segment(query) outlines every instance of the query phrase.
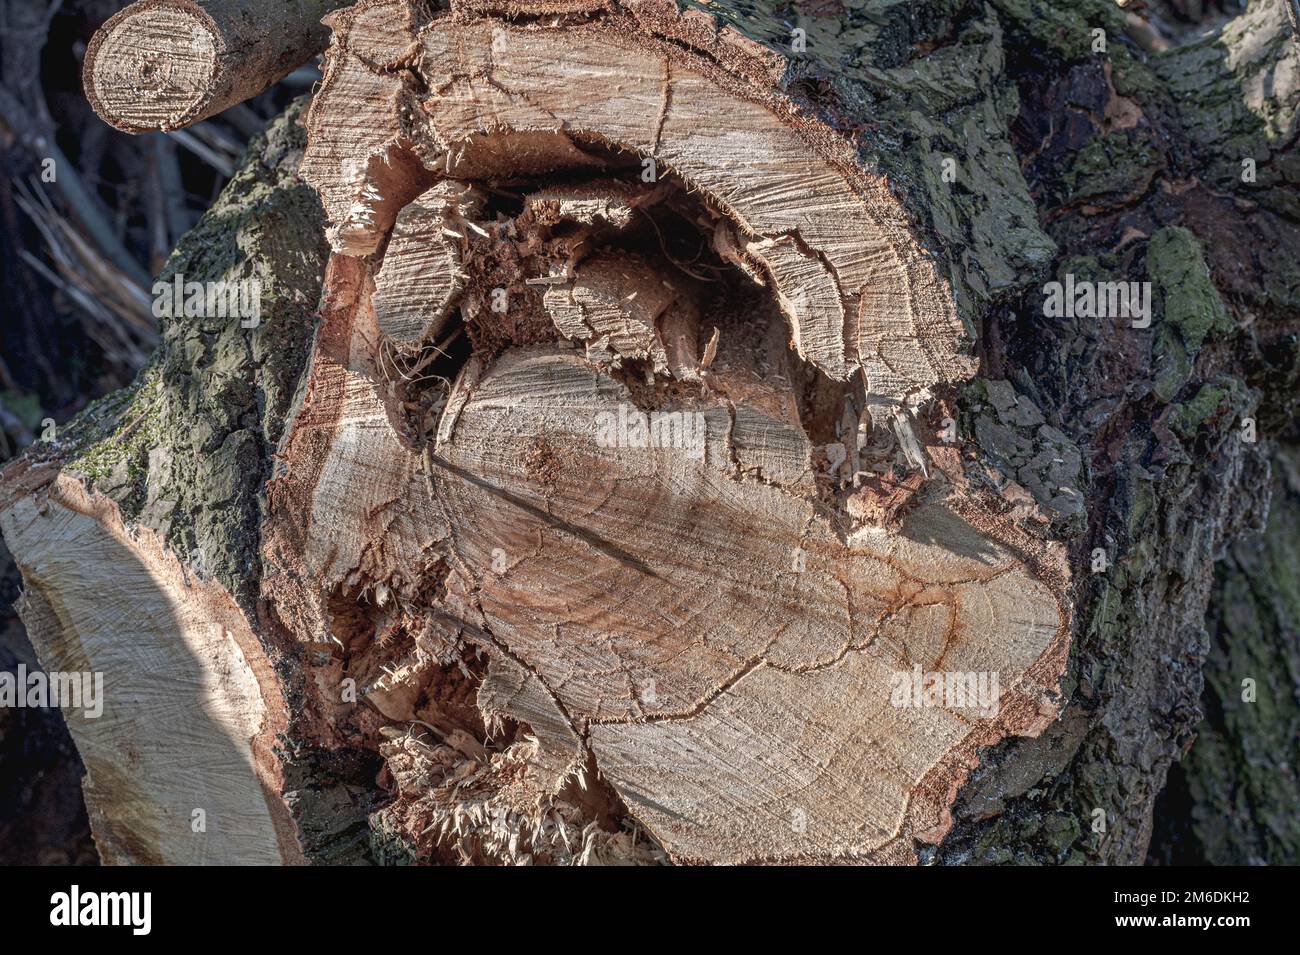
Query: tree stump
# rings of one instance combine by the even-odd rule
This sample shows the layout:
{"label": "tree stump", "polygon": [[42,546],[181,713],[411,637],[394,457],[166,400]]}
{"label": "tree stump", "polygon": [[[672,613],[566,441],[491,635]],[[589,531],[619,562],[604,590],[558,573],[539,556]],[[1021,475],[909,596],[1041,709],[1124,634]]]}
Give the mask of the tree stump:
{"label": "tree stump", "polygon": [[[1213,561],[1224,541],[1258,523],[1268,461],[1241,423],[1294,384],[1294,273],[1236,253],[1262,235],[1283,250],[1300,248],[1284,159],[1295,129],[1297,53],[1282,6],[1258,3],[1208,39],[1144,60],[1112,5],[925,2],[803,6],[792,28],[777,5],[721,1],[680,9],[672,0],[364,1],[331,14],[323,81],[298,132],[282,122],[230,187],[244,224],[217,243],[184,242],[165,272],[261,274],[278,307],[260,330],[177,317],[138,388],[3,472],[0,525],[29,588],[24,616],[46,668],[105,670],[110,688],[103,723],[73,721],[97,843],[111,861],[383,861],[587,863],[1142,861],[1152,837],[1151,807],[1197,719]],[[1238,135],[1260,170],[1248,183],[1212,156],[1221,133],[1177,90],[1194,61],[1210,102],[1241,95]],[[1052,283],[1148,283],[1145,313],[1115,316],[1047,306]],[[138,782],[165,759],[174,779],[157,791]],[[1261,69],[1277,80],[1267,104],[1252,98]],[[314,338],[303,317],[320,291]]]}

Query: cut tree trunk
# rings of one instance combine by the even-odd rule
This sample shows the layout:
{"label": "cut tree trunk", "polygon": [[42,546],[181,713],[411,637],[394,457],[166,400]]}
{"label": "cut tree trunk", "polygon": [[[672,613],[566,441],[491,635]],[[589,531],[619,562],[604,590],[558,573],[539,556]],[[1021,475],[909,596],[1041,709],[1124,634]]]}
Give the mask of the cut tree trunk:
{"label": "cut tree trunk", "polygon": [[[653,3],[545,24],[515,24],[467,10],[426,16],[402,4],[365,2],[335,17],[336,38],[310,115],[303,173],[322,195],[336,252],[304,399],[283,448],[284,472],[269,485],[267,602],[288,634],[338,646],[321,674],[322,710],[346,672],[384,673],[366,686],[383,721],[441,723],[447,714],[419,709],[444,659],[492,669],[507,662],[537,684],[522,709],[500,704],[491,716],[521,727],[540,709],[559,749],[525,735],[532,760],[552,771],[499,782],[483,807],[503,811],[522,829],[513,854],[554,853],[553,803],[590,767],[673,861],[910,859],[912,838],[939,839],[949,826],[947,807],[980,747],[1048,724],[1066,657],[1070,596],[1063,548],[1025,530],[1035,523],[967,474],[978,462],[936,442],[928,411],[974,370],[951,284],[888,180],[825,122],[799,110],[785,82],[785,59],[734,30],[701,33],[702,20]],[[456,811],[398,781],[404,826],[420,852],[422,834],[457,834],[468,856],[489,853],[492,837],[456,831]],[[440,354],[398,361],[446,311],[457,303],[473,349],[453,379]],[[935,672],[998,681],[1002,696],[919,705]],[[888,521],[870,520],[881,480],[923,476]],[[358,50],[400,52],[408,71],[378,68]],[[448,182],[485,199],[448,206]],[[447,278],[411,282],[433,256]],[[516,740],[487,762],[487,772],[515,759]],[[691,361],[718,334],[710,367]]]}
{"label": "cut tree trunk", "polygon": [[104,708],[97,718],[64,712],[86,769],[84,787],[93,835],[103,861],[173,863],[272,862],[301,860],[302,848],[286,801],[282,733],[292,698],[281,689],[274,648],[264,648],[255,635],[248,579],[255,576],[258,494],[312,334],[308,316],[318,293],[324,253],[319,204],[295,174],[303,145],[296,106],[252,145],[247,161],[217,202],[174,252],[161,278],[231,282],[256,276],[275,292],[263,299],[262,324],[250,331],[235,320],[195,317],[164,327],[162,348],[131,389],[99,402],[4,470],[1,528],[23,575],[26,590],[19,608],[45,669],[103,674]]}
{"label": "cut tree trunk", "polygon": [[321,18],[343,4],[343,0],[138,0],[109,19],[90,41],[84,58],[83,85],[89,101],[102,120],[125,132],[169,131],[192,125],[260,93],[323,51],[328,35]]}
{"label": "cut tree trunk", "polygon": [[[250,332],[235,321],[168,318],[163,349],[134,392],[5,472],[0,524],[30,591],[25,617],[47,667],[106,669],[105,729],[70,721],[87,766],[95,838],[114,859],[207,859],[212,843],[189,837],[193,809],[241,836],[223,843],[224,859],[590,863],[1142,861],[1150,843],[1152,806],[1196,722],[1206,644],[1203,625],[1216,553],[1257,523],[1272,418],[1255,410],[1287,401],[1300,292],[1293,263],[1279,269],[1241,251],[1264,236],[1275,249],[1300,250],[1286,171],[1295,133],[1297,51],[1282,8],[1257,3],[1221,31],[1144,63],[1113,4],[918,2],[784,8],[720,1],[680,11],[672,2],[453,3],[366,0],[329,17],[334,34],[306,124],[300,176],[320,196],[323,224],[290,171],[299,166],[294,134],[284,122],[221,200],[249,223],[212,249],[186,239],[167,269],[259,276],[281,309]],[[1151,282],[1151,325],[1045,309],[1043,281]],[[178,687],[154,691],[115,642],[111,616],[126,603],[154,608],[134,645],[136,657],[161,654]],[[210,746],[185,749],[147,707],[196,705]],[[131,774],[167,755],[180,783],[141,802]],[[1251,179],[1216,155],[1215,108],[1254,163]],[[319,324],[308,355],[294,298],[320,291]],[[110,780],[97,755],[128,744],[142,761]],[[1205,102],[1171,95],[1200,75]]]}

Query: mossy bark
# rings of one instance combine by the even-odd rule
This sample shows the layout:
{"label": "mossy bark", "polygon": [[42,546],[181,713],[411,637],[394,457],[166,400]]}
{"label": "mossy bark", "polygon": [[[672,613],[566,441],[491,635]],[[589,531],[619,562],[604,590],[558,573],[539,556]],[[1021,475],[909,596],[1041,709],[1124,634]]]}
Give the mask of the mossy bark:
{"label": "mossy bark", "polygon": [[1196,727],[1197,738],[1183,762],[1175,767],[1157,813],[1158,827],[1151,854],[1154,861],[1176,864],[1257,865],[1294,865],[1300,858],[1300,819],[1295,797],[1300,784],[1300,615],[1300,480],[1300,447],[1289,443],[1273,457],[1273,485],[1266,529],[1232,543],[1218,569],[1206,623],[1212,640],[1205,670],[1204,721]]}
{"label": "mossy bark", "polygon": [[[1147,857],[1153,806],[1171,764],[1193,746],[1205,706],[1202,695],[1211,641],[1204,622],[1223,545],[1256,530],[1267,508],[1270,473],[1267,451],[1280,434],[1294,384],[1296,286],[1288,277],[1300,236],[1286,204],[1272,200],[1281,178],[1215,176],[1211,168],[1242,170],[1249,155],[1287,155],[1294,137],[1296,52],[1279,6],[1258,4],[1217,35],[1146,61],[1124,39],[1112,4],[998,3],[1024,102],[1012,134],[1044,228],[1060,248],[1050,276],[1152,282],[1154,313],[1149,331],[1088,319],[1046,319],[1036,294],[992,318],[984,344],[987,373],[1008,379],[1079,445],[1086,463],[1087,527],[1077,541],[1082,587],[1068,706],[1058,724],[1037,740],[1011,742],[992,755],[960,798],[960,824],[935,857],[942,862],[1138,863]],[[1226,109],[1245,137],[1229,165],[1205,133],[1218,128]],[[1252,805],[1238,801],[1225,841],[1260,829]],[[1226,625],[1216,633],[1225,648],[1253,637]],[[1219,106],[1185,94],[1188,83],[1215,92]],[[1252,89],[1266,68],[1272,77],[1267,104]],[[1105,30],[1106,55],[1079,41]],[[1260,241],[1275,242],[1280,254],[1265,260],[1255,250]],[[1095,551],[1104,553],[1107,569],[1088,575]],[[1274,678],[1294,690],[1294,675],[1274,669]],[[1292,116],[1270,128],[1262,112]],[[1294,786],[1280,801],[1295,807]],[[1197,816],[1221,809],[1202,802]]]}
{"label": "mossy bark", "polygon": [[298,101],[249,146],[240,167],[215,204],[175,249],[157,280],[162,283],[258,280],[262,292],[257,327],[246,327],[241,317],[162,317],[161,346],[130,390],[97,404],[67,429],[68,441],[78,446],[65,458],[65,467],[120,504],[126,516],[157,531],[176,549],[246,602],[256,590],[259,496],[310,346],[327,251],[319,202],[312,191],[296,177],[305,138],[298,123],[304,104]]}

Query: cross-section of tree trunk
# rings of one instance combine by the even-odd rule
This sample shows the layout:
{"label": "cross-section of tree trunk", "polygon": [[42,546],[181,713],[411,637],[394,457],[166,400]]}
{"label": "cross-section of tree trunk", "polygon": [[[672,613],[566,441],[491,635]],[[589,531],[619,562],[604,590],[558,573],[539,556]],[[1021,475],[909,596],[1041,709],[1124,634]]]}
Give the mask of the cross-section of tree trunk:
{"label": "cross-section of tree trunk", "polygon": [[[939,839],[949,826],[948,807],[978,750],[1010,734],[1035,734],[1051,719],[1068,646],[1071,600],[1063,550],[1020,526],[1027,514],[970,482],[962,455],[935,440],[936,402],[974,371],[950,278],[905,205],[849,138],[801,108],[785,85],[782,56],[729,28],[718,32],[670,5],[645,3],[521,22],[466,8],[422,15],[403,4],[369,1],[341,15],[311,116],[304,174],[322,195],[336,252],[318,345],[270,499],[266,555],[275,573],[265,594],[288,633],[337,642],[318,685],[331,687],[379,634],[416,655],[398,671],[418,701],[437,674],[419,635],[435,629],[442,654],[516,669],[531,688],[525,705],[493,698],[491,716],[536,734],[531,761],[594,772],[674,861],[909,860],[913,838]],[[508,804],[532,804],[532,833],[564,789],[565,772],[501,783]],[[870,507],[878,478],[916,472],[909,493],[884,511]],[[470,339],[462,359],[441,348],[453,306]]]}
{"label": "cross-section of tree trunk", "polygon": [[328,32],[321,19],[342,4],[342,0],[138,0],[109,19],[90,41],[84,60],[83,81],[87,97],[101,118],[124,132],[168,131],[188,126],[256,95],[319,53],[324,47]]}
{"label": "cross-section of tree trunk", "polygon": [[280,682],[241,609],[218,582],[198,579],[150,530],[128,530],[115,503],[64,475],[32,494],[24,495],[0,511],[0,529],[17,558],[27,587],[19,608],[45,670],[100,688],[93,709],[83,697],[80,710],[64,707],[86,771],[84,786],[92,833],[105,863],[194,864],[277,864],[303,861],[294,824],[283,798],[284,779],[274,748],[288,721]]}

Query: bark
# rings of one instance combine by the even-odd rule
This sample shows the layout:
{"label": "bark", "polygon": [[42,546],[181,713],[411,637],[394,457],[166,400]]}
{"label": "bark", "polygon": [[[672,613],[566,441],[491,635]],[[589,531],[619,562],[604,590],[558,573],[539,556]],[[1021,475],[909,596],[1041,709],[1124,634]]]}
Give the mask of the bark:
{"label": "bark", "polygon": [[1206,664],[1205,721],[1197,727],[1197,740],[1182,763],[1174,767],[1157,811],[1157,838],[1153,841],[1152,856],[1161,863],[1230,865],[1293,864],[1300,855],[1300,828],[1295,811],[1300,721],[1295,690],[1300,672],[1296,638],[1300,608],[1296,590],[1296,543],[1300,538],[1300,484],[1296,467],[1296,446],[1292,443],[1280,448],[1272,462],[1273,476],[1267,525],[1263,533],[1233,542],[1217,571],[1207,622],[1212,642]]}
{"label": "bark", "polygon": [[338,0],[139,0],[112,16],[93,37],[84,56],[83,80],[85,92],[96,113],[107,123],[125,132],[169,131],[189,126],[257,95],[321,52],[328,36],[321,18],[343,4]]}
{"label": "bark", "polygon": [[[1058,408],[1063,428],[1078,436],[1091,470],[1088,548],[1104,547],[1113,566],[1093,579],[1081,600],[1080,633],[1072,661],[1073,698],[1057,728],[1034,743],[990,755],[987,773],[967,790],[959,815],[965,818],[939,857],[943,861],[1142,862],[1152,832],[1152,807],[1170,763],[1188,749],[1202,714],[1203,663],[1209,644],[1204,622],[1214,563],[1225,542],[1259,527],[1270,480],[1265,454],[1293,400],[1295,276],[1289,254],[1263,256],[1258,248],[1295,249],[1294,192],[1285,174],[1295,136],[1297,51],[1279,4],[1251,4],[1246,13],[1203,39],[1142,63],[1112,43],[1110,69],[1052,41],[1053,33],[1079,38],[1077,18],[1061,9],[1054,18],[1021,21],[1014,41],[1075,60],[1051,83],[1024,83],[1016,138],[1047,229],[1061,247],[1055,271],[1150,278],[1158,299],[1153,331],[1140,334],[1093,327],[1087,322],[1004,317],[990,328],[988,373],[1008,376],[1042,406]],[[1262,171],[1254,182],[1242,181],[1243,161],[1251,157]],[[1245,417],[1257,418],[1259,442],[1243,441]],[[1097,809],[1105,813],[1105,832],[1094,830]],[[1033,58],[1023,66],[1034,76],[1042,66]]]}
{"label": "bark", "polygon": [[[1294,392],[1297,228],[1292,173],[1298,55],[1282,5],[1257,3],[1211,36],[1148,58],[1125,41],[1125,17],[1109,3],[931,0],[927,3],[800,6],[576,3],[454,5],[365,2],[338,14],[300,173],[322,198],[322,224],[286,156],[244,169],[228,191],[243,239],[185,240],[169,268],[290,269],[278,284],[314,299],[324,224],[333,252],[311,356],[296,305],[255,332],[169,320],[161,353],[132,393],[86,417],[46,463],[39,453],[5,472],[4,535],[37,596],[74,573],[18,525],[87,515],[138,559],[182,618],[230,595],[232,641],[246,651],[263,714],[233,734],[254,756],[269,820],[249,843],[282,858],[550,862],[638,861],[1142,862],[1151,844],[1153,803],[1199,722],[1214,562],[1227,542],[1263,524],[1273,443]],[[1295,792],[1246,776],[1229,825],[1209,835],[1214,774],[1190,774],[1201,843],[1258,849]],[[1150,281],[1152,326],[1044,315],[1044,280]],[[891,674],[996,670],[1005,690],[997,714],[890,707]],[[699,441],[639,454],[605,448],[600,426],[625,426],[628,411],[699,415]],[[1266,665],[1279,715],[1216,721],[1206,739],[1219,750],[1284,726],[1287,668]],[[118,819],[122,857],[197,851],[117,818],[90,764],[92,820]],[[69,625],[49,623],[35,596],[26,610],[37,647],[55,648]],[[1225,595],[1220,656],[1262,642],[1230,617]],[[158,541],[205,565],[212,580],[193,588]],[[1284,592],[1280,559],[1247,571],[1262,593]],[[275,184],[256,204],[241,192],[261,169]]]}

